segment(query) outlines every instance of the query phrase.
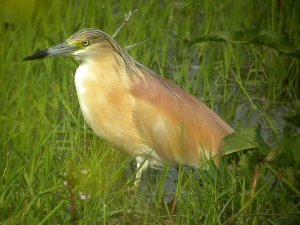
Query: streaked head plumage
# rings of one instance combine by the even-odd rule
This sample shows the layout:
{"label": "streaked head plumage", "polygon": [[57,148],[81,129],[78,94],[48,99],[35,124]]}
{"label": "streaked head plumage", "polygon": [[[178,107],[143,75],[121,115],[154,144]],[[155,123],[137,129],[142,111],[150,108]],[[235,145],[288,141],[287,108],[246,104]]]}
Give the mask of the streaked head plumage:
{"label": "streaked head plumage", "polygon": [[77,32],[67,39],[66,42],[70,45],[75,46],[79,49],[83,49],[88,47],[94,44],[101,43],[105,41],[111,41],[111,39],[107,34],[100,30],[91,28],[87,28]]}
{"label": "streaked head plumage", "polygon": [[23,59],[26,60],[31,60],[38,59],[51,56],[64,55],[70,54],[82,59],[83,58],[87,57],[100,52],[100,48],[109,48],[114,50],[119,53],[124,54],[120,46],[108,35],[102,31],[97,29],[92,28],[88,28],[77,32],[70,37],[64,42],[60,44],[45,50],[39,51],[30,56]]}

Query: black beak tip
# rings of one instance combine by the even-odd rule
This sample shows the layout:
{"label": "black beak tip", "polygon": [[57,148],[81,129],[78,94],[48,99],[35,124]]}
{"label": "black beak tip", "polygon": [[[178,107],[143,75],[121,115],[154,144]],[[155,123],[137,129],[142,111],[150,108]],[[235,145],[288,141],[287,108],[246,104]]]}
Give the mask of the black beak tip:
{"label": "black beak tip", "polygon": [[47,56],[49,55],[47,54],[49,54],[47,50],[41,50],[43,51],[39,51],[35,53],[30,56],[28,56],[24,58],[23,57],[23,61],[34,60],[41,59]]}

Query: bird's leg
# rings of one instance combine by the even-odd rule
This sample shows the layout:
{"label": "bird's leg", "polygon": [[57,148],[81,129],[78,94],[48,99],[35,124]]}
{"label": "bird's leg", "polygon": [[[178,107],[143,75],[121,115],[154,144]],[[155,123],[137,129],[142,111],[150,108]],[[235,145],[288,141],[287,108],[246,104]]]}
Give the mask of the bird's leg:
{"label": "bird's leg", "polygon": [[146,159],[142,157],[138,156],[137,158],[136,156],[137,169],[134,185],[135,188],[138,188],[140,184],[142,177],[142,173],[147,169],[149,164],[147,159]]}

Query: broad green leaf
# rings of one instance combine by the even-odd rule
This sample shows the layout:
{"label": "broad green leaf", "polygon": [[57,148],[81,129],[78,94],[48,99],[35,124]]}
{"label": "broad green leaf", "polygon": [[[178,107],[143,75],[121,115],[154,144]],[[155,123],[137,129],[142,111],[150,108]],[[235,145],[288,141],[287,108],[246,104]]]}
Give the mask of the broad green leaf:
{"label": "broad green leaf", "polygon": [[260,44],[273,48],[277,50],[281,53],[287,54],[295,57],[300,58],[300,49],[296,49],[295,44],[288,37],[283,35],[279,33],[273,32],[266,30],[257,30],[253,30],[235,31],[220,31],[193,39],[190,43],[191,45],[197,43],[212,41],[222,42],[229,43]]}
{"label": "broad green leaf", "polygon": [[246,150],[253,149],[258,147],[257,139],[257,135],[255,129],[251,128],[246,128],[248,129],[243,129],[239,131],[238,131],[231,135],[226,137],[224,140],[224,154],[227,155],[237,152],[243,151]]}

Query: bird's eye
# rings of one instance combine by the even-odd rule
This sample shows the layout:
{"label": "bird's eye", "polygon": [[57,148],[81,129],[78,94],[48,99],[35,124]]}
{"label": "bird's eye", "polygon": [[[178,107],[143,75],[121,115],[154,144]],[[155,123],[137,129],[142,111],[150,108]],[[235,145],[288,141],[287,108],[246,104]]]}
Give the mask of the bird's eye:
{"label": "bird's eye", "polygon": [[84,46],[88,46],[89,45],[89,41],[88,40],[84,40],[83,42],[82,40],[82,45]]}

